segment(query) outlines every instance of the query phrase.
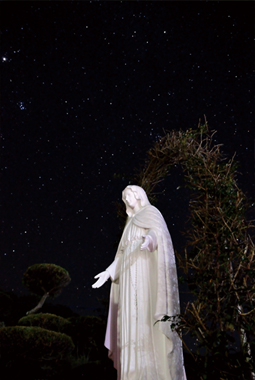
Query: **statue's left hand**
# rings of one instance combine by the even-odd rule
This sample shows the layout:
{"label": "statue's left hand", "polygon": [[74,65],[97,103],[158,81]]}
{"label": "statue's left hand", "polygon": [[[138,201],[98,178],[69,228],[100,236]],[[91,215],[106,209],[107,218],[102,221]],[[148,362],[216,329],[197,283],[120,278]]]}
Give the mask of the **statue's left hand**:
{"label": "statue's left hand", "polygon": [[92,286],[92,288],[98,288],[100,287],[109,279],[110,275],[107,271],[105,271],[100,273],[93,278],[97,279],[98,277],[98,279]]}
{"label": "statue's left hand", "polygon": [[146,250],[151,251],[149,246],[151,242],[152,239],[151,238],[149,235],[143,235],[142,237],[145,239],[140,248],[142,250],[144,250],[148,249]]}

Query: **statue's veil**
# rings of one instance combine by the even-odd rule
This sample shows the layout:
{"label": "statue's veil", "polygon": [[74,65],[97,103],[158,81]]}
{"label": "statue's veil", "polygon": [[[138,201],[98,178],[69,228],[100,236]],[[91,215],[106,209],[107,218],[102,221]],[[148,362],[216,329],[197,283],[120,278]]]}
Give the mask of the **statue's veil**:
{"label": "statue's veil", "polygon": [[127,189],[130,189],[134,194],[136,199],[139,200],[141,208],[145,207],[145,206],[150,204],[146,193],[143,188],[140,187],[135,185],[129,185],[123,190],[122,195],[122,199],[125,204],[126,208],[126,212],[129,217],[130,217],[133,215],[133,211],[128,205],[126,202],[125,197],[125,193]]}

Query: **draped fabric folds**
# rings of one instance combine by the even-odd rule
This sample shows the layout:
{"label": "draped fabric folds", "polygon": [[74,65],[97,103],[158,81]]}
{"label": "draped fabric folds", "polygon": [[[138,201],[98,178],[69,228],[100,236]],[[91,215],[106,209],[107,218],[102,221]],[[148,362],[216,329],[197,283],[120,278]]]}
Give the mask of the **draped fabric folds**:
{"label": "draped fabric folds", "polygon": [[[148,203],[137,212],[128,218],[114,261],[107,269],[110,274],[112,282],[110,296],[110,301],[105,343],[109,351],[109,357],[114,361],[114,366],[117,370],[119,380],[185,380],[186,378],[183,362],[182,343],[176,332],[171,331],[170,322],[155,322],[165,315],[174,316],[180,314],[178,284],[174,252],[170,235],[164,219],[159,210]],[[148,234],[151,238],[152,252],[140,249],[143,240],[143,236]]]}

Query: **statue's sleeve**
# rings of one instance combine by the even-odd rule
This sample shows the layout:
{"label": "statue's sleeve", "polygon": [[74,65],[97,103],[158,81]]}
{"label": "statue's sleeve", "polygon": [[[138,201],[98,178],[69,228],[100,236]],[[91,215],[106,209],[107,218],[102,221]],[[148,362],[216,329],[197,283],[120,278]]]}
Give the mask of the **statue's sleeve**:
{"label": "statue's sleeve", "polygon": [[110,277],[113,282],[117,282],[119,278],[120,269],[120,265],[121,257],[118,255],[112,263],[106,270],[110,275]]}
{"label": "statue's sleeve", "polygon": [[149,247],[148,247],[150,252],[154,252],[157,248],[157,237],[155,233],[151,228],[146,235],[150,237],[150,242]]}

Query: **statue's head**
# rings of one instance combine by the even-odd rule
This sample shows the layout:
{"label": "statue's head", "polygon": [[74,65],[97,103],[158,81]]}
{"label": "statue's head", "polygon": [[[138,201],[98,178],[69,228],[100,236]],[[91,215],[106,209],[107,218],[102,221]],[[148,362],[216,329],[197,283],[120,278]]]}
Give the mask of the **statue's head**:
{"label": "statue's head", "polygon": [[150,203],[146,194],[146,193],[143,188],[140,187],[135,185],[130,185],[126,187],[122,193],[122,199],[126,206],[126,212],[128,216],[132,216],[134,214],[140,209],[144,207]]}

